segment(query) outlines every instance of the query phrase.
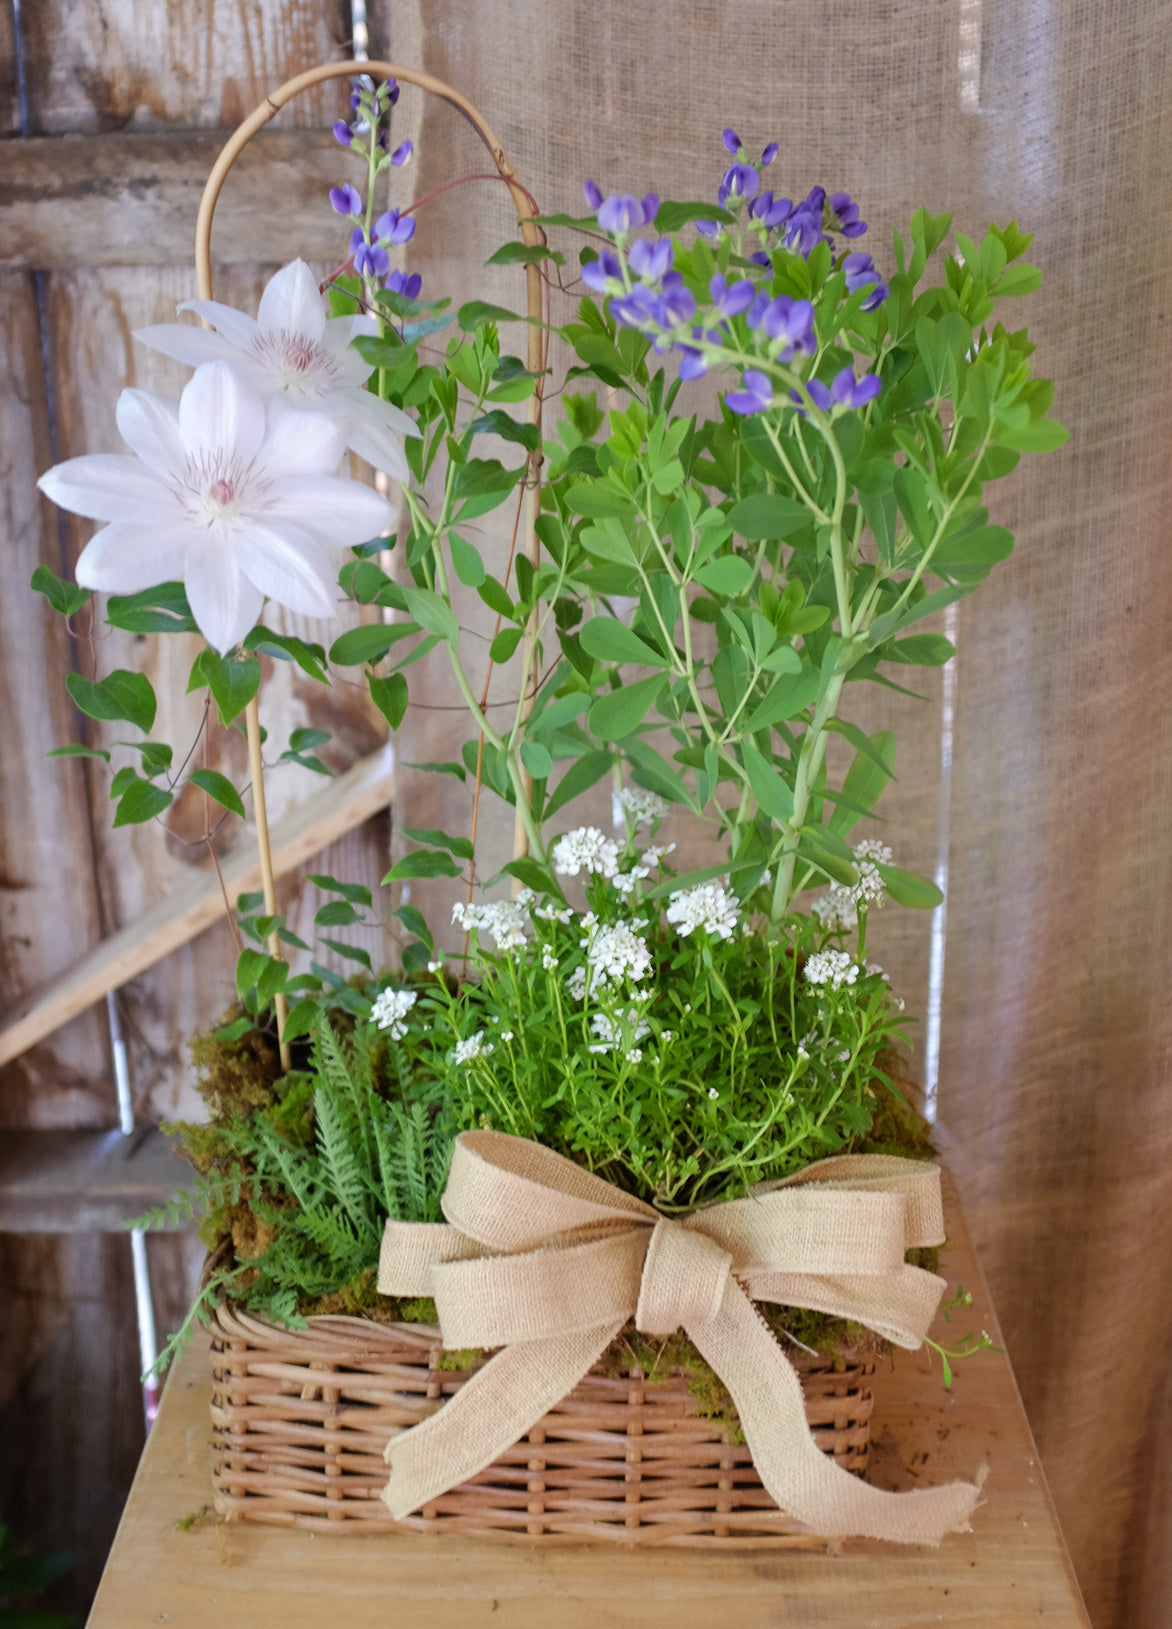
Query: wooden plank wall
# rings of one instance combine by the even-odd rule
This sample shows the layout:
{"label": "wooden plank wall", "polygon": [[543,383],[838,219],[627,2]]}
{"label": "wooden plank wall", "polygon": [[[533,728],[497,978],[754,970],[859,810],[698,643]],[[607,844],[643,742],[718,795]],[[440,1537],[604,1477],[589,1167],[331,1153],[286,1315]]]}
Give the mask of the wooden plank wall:
{"label": "wooden plank wall", "polygon": [[[206,865],[203,798],[178,800],[163,823],[111,832],[105,768],[44,758],[51,746],[84,738],[62,684],[69,663],[98,676],[122,665],[147,670],[161,699],[158,735],[183,752],[200,727],[200,700],[183,695],[193,650],[178,640],[141,641],[98,627],[72,642],[26,591],[31,572],[42,561],[66,576],[91,527],[57,515],[34,490],[33,477],[56,458],[120,449],[111,410],[123,384],[175,392],[186,372],[132,342],[135,328],[172,319],[176,302],[195,293],[190,244],[202,176],[223,135],[275,85],[314,63],[350,55],[348,0],[264,0],[247,8],[190,0],[41,0],[21,6],[0,4],[0,165],[7,207],[0,211],[0,518],[4,546],[0,624],[0,1006],[5,1010]],[[53,1605],[83,1612],[93,1591],[143,1439],[130,1246],[121,1236],[0,1237],[6,1340],[0,1371],[0,1517],[34,1548],[73,1548],[80,1560]],[[306,98],[282,117],[228,195],[214,250],[217,296],[252,310],[266,276],[297,251],[326,259],[337,236],[323,193],[333,160],[328,137],[307,140],[305,178],[291,161],[294,128],[328,129],[347,93],[337,85]],[[144,1119],[191,1111],[185,1041],[230,999],[233,952],[226,928],[217,927],[123,990],[119,998],[137,1110]],[[117,1120],[105,1010],[97,1007],[0,1072],[0,1127],[113,1126]],[[340,687],[328,693],[297,685],[284,665],[266,677],[265,720],[279,751],[292,727],[311,723],[333,732],[325,760],[339,769],[376,747],[382,734],[361,691]],[[159,1328],[174,1328],[190,1296],[199,1253],[187,1236],[150,1241]],[[320,869],[371,884],[387,868],[388,816],[326,851]],[[244,780],[244,739],[217,729],[207,739],[208,764]],[[272,777],[268,803],[275,816],[321,783],[289,767]],[[281,899],[302,932],[316,899]],[[381,932],[367,941],[377,963],[386,950]],[[249,833],[220,831],[221,850]],[[319,636],[291,620],[286,631]]]}

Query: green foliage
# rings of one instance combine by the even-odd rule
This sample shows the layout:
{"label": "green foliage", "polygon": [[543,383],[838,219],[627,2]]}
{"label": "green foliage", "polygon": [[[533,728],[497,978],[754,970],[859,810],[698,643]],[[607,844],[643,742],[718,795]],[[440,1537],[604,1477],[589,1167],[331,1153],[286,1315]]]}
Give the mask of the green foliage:
{"label": "green foliage", "polygon": [[197,1044],[197,1061],[204,1069],[201,1089],[215,1115],[214,1124],[174,1126],[197,1170],[195,1187],[133,1225],[158,1228],[197,1219],[216,1265],[183,1329],[170,1342],[160,1366],[182,1349],[195,1323],[222,1293],[278,1321],[296,1324],[311,1303],[340,1295],[350,1306],[377,1301],[373,1283],[385,1218],[436,1222],[455,1135],[442,1086],[393,1039],[362,1023],[346,1038],[319,1010],[306,1069],[276,1079],[271,1054],[254,1033],[227,1041],[206,1037]]}

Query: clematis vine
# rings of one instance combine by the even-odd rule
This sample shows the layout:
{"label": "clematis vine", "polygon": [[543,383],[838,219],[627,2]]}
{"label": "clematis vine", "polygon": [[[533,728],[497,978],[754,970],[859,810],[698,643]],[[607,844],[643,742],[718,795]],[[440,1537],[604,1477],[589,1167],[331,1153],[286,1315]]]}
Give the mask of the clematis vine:
{"label": "clematis vine", "polygon": [[116,411],[117,426],[132,455],[95,454],[67,460],[42,475],[37,486],[60,507],[104,523],[79,556],[75,577],[81,586],[127,595],[167,582],[183,581],[194,620],[210,645],[223,655],[239,643],[257,621],[266,598],[309,617],[330,617],[336,609],[336,551],[368,541],[386,531],[395,517],[390,504],[370,487],[334,474],[346,446],[343,428],[334,417],[291,409],[281,399],[265,398],[224,360],[200,364],[177,402],[135,388],[122,391]]}
{"label": "clematis vine", "polygon": [[[349,317],[328,318],[315,276],[300,258],[283,268],[267,284],[255,319],[221,302],[196,300],[184,303],[178,310],[191,311],[212,325],[215,331],[178,324],[155,325],[139,331],[135,336],[154,349],[194,367],[213,360],[228,361],[253,389],[265,397],[279,395],[291,406],[326,415],[342,429],[345,446],[395,479],[406,480],[409,471],[399,437],[419,434],[411,419],[401,410],[363,388],[372,371],[350,344],[353,335],[364,330],[365,319]],[[396,231],[401,224],[395,211],[378,222]]]}

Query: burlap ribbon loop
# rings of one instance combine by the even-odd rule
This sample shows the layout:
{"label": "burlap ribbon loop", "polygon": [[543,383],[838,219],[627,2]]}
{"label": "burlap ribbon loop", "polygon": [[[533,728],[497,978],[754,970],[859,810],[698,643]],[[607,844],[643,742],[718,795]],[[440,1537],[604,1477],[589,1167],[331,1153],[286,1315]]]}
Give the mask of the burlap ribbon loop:
{"label": "burlap ribbon loop", "polygon": [[882,1156],[849,1156],[823,1161],[744,1199],[718,1204],[674,1220],[537,1144],[495,1132],[473,1132],[458,1138],[443,1204],[447,1225],[386,1223],[378,1284],[384,1294],[434,1296],[445,1347],[502,1348],[435,1415],[393,1439],[386,1452],[393,1469],[383,1498],[398,1519],[488,1466],[574,1388],[632,1315],[647,1334],[666,1335],[681,1327],[722,1380],[733,1401],[762,1482],[781,1509],[827,1535],[858,1534],[904,1542],[937,1544],[946,1532],[966,1529],[979,1489],[964,1482],[898,1495],[871,1488],[830,1462],[815,1445],[807,1426],[800,1380],[749,1297],[809,1307],[863,1322],[903,1346],[919,1346],[944,1289],[944,1280],[903,1263],[907,1248],[944,1241],[938,1170],[930,1165]]}

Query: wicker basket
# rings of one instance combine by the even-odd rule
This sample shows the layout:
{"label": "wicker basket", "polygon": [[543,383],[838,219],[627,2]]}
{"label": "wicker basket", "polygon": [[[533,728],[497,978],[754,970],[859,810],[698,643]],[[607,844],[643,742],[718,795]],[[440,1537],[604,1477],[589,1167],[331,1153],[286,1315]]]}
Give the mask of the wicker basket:
{"label": "wicker basket", "polygon": [[[730,1442],[721,1423],[698,1415],[685,1375],[649,1384],[635,1365],[617,1377],[593,1371],[519,1442],[485,1471],[396,1523],[379,1496],[388,1478],[383,1452],[390,1438],[433,1412],[475,1372],[440,1369],[438,1333],[431,1326],[382,1325],[350,1317],[318,1317],[303,1331],[286,1330],[236,1308],[221,1305],[212,1324],[215,1508],[225,1517],[323,1530],[359,1532],[395,1529],[489,1535],[504,1539],[699,1545],[748,1544],[824,1550],[828,1542],[779,1509],[761,1485],[747,1448]],[[861,1475],[867,1463],[873,1358],[839,1366],[794,1353],[804,1389],[808,1420],[818,1445],[840,1465]]]}

